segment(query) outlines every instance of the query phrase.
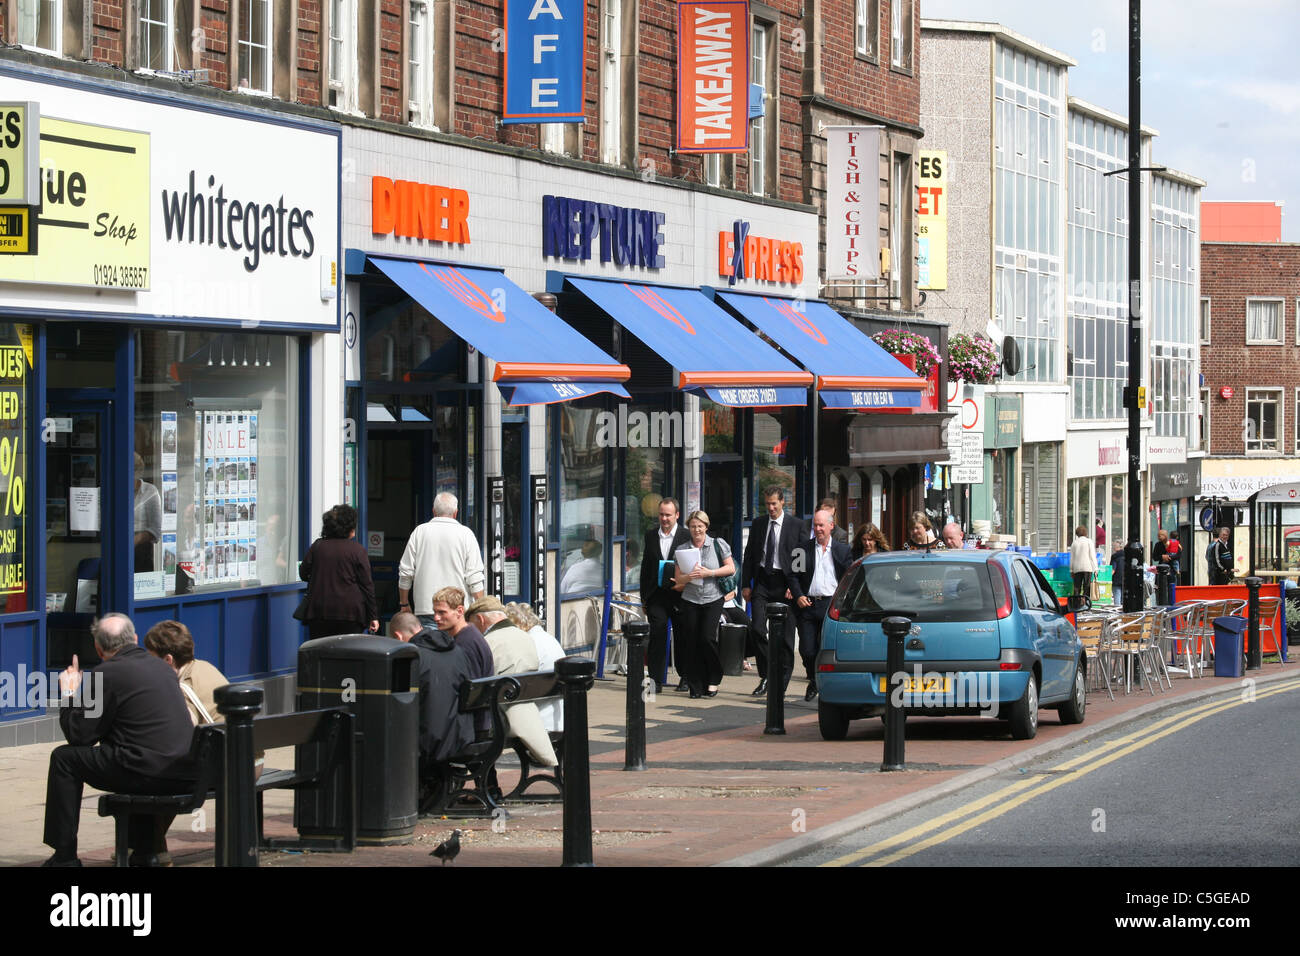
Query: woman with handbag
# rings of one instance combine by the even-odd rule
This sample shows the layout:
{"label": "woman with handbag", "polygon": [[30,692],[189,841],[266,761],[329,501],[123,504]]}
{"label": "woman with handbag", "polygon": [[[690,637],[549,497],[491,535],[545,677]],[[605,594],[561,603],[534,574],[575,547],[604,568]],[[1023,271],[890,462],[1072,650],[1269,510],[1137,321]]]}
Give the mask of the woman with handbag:
{"label": "woman with handbag", "polygon": [[722,678],[721,660],[714,640],[723,610],[724,595],[734,588],[728,581],[735,572],[735,563],[727,542],[708,536],[709,515],[698,509],[686,520],[691,542],[678,548],[674,556],[693,547],[700,558],[690,572],[684,572],[679,562],[674,574],[674,589],[682,592],[681,635],[675,642],[679,672],[686,678],[691,698],[715,697]]}
{"label": "woman with handbag", "polygon": [[1094,544],[1087,535],[1087,527],[1080,524],[1075,530],[1075,538],[1071,547],[1070,569],[1074,585],[1074,595],[1085,598],[1091,605],[1091,584],[1097,570]]}
{"label": "woman with handbag", "polygon": [[368,557],[364,548],[355,540],[357,515],[354,508],[339,504],[323,515],[322,536],[313,543],[301,563],[299,576],[308,583],[306,597],[295,616],[307,623],[311,639],[343,634],[355,634],[377,631],[379,626],[376,601]]}

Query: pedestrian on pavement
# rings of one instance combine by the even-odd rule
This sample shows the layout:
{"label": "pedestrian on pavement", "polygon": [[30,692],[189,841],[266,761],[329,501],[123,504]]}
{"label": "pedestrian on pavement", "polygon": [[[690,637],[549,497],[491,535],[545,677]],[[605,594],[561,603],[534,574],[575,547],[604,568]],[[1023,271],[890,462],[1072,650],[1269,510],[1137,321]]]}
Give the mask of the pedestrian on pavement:
{"label": "pedestrian on pavement", "polygon": [[[483,635],[491,647],[496,675],[537,672],[539,668],[539,659],[533,639],[509,621],[504,606],[496,597],[486,596],[478,599],[467,609],[466,616]],[[522,741],[532,758],[541,765],[551,767],[558,766],[558,760],[534,701],[509,705],[505,712],[509,735]]]}
{"label": "pedestrian on pavement", "polygon": [[849,539],[848,531],[839,525],[837,518],[837,501],[836,496],[832,495],[822,499],[819,505],[819,510],[826,510],[830,512],[832,517],[832,534],[835,541],[841,542],[847,544]]}
{"label": "pedestrian on pavement", "polygon": [[[58,721],[68,743],[51,752],[48,772],[43,841],[55,851],[45,866],[81,866],[76,847],[84,785],[110,793],[169,794],[192,790],[196,771],[188,759],[194,730],[174,669],[138,645],[135,628],[128,616],[112,612],[95,622],[91,628],[95,649],[102,662],[87,679],[75,654],[69,667],[59,675],[61,698]],[[171,816],[134,815],[128,821],[129,863],[136,866],[156,865]]]}
{"label": "pedestrian on pavement", "polygon": [[890,546],[882,531],[875,525],[871,523],[865,523],[859,527],[854,536],[854,544],[851,554],[854,560],[870,554],[891,551]]}
{"label": "pedestrian on pavement", "polygon": [[1075,528],[1075,537],[1071,550],[1070,569],[1074,585],[1074,595],[1090,598],[1091,582],[1097,570],[1095,550],[1092,540],[1088,536],[1086,526],[1081,524]]}
{"label": "pedestrian on pavement", "polygon": [[1225,585],[1231,582],[1235,571],[1231,542],[1232,530],[1226,526],[1218,528],[1216,537],[1209,546],[1206,553],[1207,565],[1209,572],[1209,584],[1214,585]]}
{"label": "pedestrian on pavement", "polygon": [[679,673],[684,668],[691,698],[715,697],[722,678],[722,667],[716,643],[718,625],[723,612],[724,594],[730,587],[723,588],[723,582],[735,573],[735,563],[728,543],[707,534],[710,523],[708,513],[697,509],[688,518],[687,527],[691,542],[678,548],[674,557],[692,548],[698,552],[698,561],[690,571],[683,570],[679,563],[674,579],[674,588],[682,593],[681,634],[677,642]]}
{"label": "pedestrian on pavement", "polygon": [[495,675],[494,659],[490,647],[477,627],[467,619],[464,592],[455,587],[446,587],[433,594],[432,610],[433,626],[447,633],[455,639],[457,644],[463,648],[470,660],[474,679]]}
{"label": "pedestrian on pavement", "polygon": [[671,574],[661,575],[661,562],[671,562],[675,550],[689,541],[688,531],[679,522],[679,505],[675,498],[665,497],[658,504],[658,527],[646,532],[643,544],[639,585],[641,602],[651,629],[647,653],[647,666],[657,694],[662,692],[662,682],[666,673],[668,626],[672,622],[675,645],[679,641],[680,623],[680,594],[672,587]]}
{"label": "pedestrian on pavement", "polygon": [[368,555],[356,540],[357,512],[351,506],[340,504],[325,513],[322,520],[322,536],[311,545],[300,566],[300,577],[309,583],[303,611],[311,640],[342,634],[355,634],[378,630],[378,614]]}
{"label": "pedestrian on pavement", "polygon": [[435,628],[424,625],[411,612],[399,612],[390,620],[389,629],[395,639],[409,643],[418,650],[418,670],[413,679],[419,690],[420,713],[418,742],[420,758],[419,778],[423,787],[446,777],[445,762],[465,749],[475,738],[473,715],[459,713],[460,690],[466,682],[474,679],[474,666],[464,648],[458,645],[453,636]]}
{"label": "pedestrian on pavement", "polygon": [[154,625],[144,636],[144,646],[150,654],[165,661],[176,673],[193,725],[224,722],[224,716],[217,711],[214,696],[215,689],[231,683],[216,667],[207,661],[196,659],[193,637],[187,626],[176,620],[164,620]]}
{"label": "pedestrian on pavement", "polygon": [[942,535],[944,544],[946,548],[959,550],[965,548],[964,539],[964,534],[959,524],[955,521],[949,521],[944,526]]}
{"label": "pedestrian on pavement", "polygon": [[458,522],[458,500],[454,494],[443,492],[435,496],[432,519],[417,527],[409,539],[398,568],[399,610],[413,611],[426,624],[432,623],[434,595],[446,587],[455,587],[477,600],[484,592],[485,571],[481,549],[472,531]]}
{"label": "pedestrian on pavement", "polygon": [[1168,556],[1172,578],[1176,582],[1178,581],[1181,567],[1181,552],[1182,548],[1177,531],[1171,531],[1166,548],[1166,552]]}
{"label": "pedestrian on pavement", "polygon": [[922,511],[914,511],[911,516],[909,535],[903,546],[903,550],[945,550],[945,544],[934,533],[932,524],[928,516]]}
{"label": "pedestrian on pavement", "polygon": [[[505,613],[514,625],[533,639],[538,656],[538,671],[554,672],[555,662],[567,655],[560,644],[543,626],[529,604],[518,602],[511,602],[505,605]],[[544,726],[548,732],[563,732],[563,700],[548,700],[537,705]]]}
{"label": "pedestrian on pavement", "polygon": [[851,552],[847,544],[833,539],[833,516],[828,510],[818,510],[813,519],[813,539],[804,545],[811,553],[803,563],[803,570],[796,575],[799,590],[795,591],[799,634],[799,649],[808,680],[804,701],[812,701],[818,693],[816,678],[816,658],[821,646],[822,627],[832,598],[851,561]]}
{"label": "pedestrian on pavement", "polygon": [[[741,593],[744,600],[751,602],[752,618],[761,636],[759,651],[769,655],[767,666],[768,680],[775,674],[781,676],[783,693],[793,673],[796,626],[796,610],[787,596],[797,586],[792,568],[793,551],[809,537],[804,521],[784,512],[784,490],[777,485],[765,489],[764,498],[766,514],[753,521],[743,557],[741,579]],[[785,634],[774,637],[767,633],[766,605],[773,602],[782,602],[790,605],[785,621]],[[774,640],[776,657],[772,657]]]}
{"label": "pedestrian on pavement", "polygon": [[1124,558],[1125,544],[1122,540],[1116,542],[1110,561],[1112,569],[1112,602],[1115,607],[1122,607],[1123,599],[1124,573],[1125,575]]}

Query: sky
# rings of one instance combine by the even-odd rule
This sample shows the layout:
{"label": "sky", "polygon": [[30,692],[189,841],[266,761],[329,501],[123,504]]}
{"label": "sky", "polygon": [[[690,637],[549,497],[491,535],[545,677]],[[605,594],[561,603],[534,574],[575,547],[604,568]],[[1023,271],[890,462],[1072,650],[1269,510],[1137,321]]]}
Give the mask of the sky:
{"label": "sky", "polygon": [[[1282,239],[1300,243],[1300,186],[1296,158],[1300,153],[1300,72],[1297,68],[1297,41],[1300,37],[1300,2],[1294,0],[1143,0],[1141,7],[1142,124],[1159,132],[1154,141],[1154,162],[1207,181],[1201,200],[1283,202]],[[995,22],[1078,62],[1068,73],[1068,93],[1125,117],[1128,111],[1128,0],[1091,0],[1085,3],[1056,0],[920,0],[922,18]]]}

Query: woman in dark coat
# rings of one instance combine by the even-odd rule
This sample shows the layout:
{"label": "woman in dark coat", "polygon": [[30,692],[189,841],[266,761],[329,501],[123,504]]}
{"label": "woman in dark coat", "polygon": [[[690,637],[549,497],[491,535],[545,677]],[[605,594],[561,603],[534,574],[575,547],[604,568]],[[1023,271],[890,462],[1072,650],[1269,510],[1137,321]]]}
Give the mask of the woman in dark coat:
{"label": "woman in dark coat", "polygon": [[357,513],[351,506],[339,505],[324,514],[322,536],[313,543],[301,563],[300,575],[308,584],[305,618],[311,639],[343,634],[355,634],[378,630],[377,608],[369,562],[365,549],[355,540]]}

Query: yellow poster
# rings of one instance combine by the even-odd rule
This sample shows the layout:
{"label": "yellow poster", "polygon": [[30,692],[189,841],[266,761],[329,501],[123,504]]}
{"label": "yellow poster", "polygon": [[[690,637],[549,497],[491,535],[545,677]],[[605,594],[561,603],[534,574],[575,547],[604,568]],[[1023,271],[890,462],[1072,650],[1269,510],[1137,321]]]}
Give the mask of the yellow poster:
{"label": "yellow poster", "polygon": [[21,102],[0,103],[0,204],[13,205],[36,204],[36,150],[31,145],[32,139],[40,125],[39,107],[35,103]]}
{"label": "yellow poster", "polygon": [[920,150],[919,155],[919,169],[917,193],[918,227],[918,288],[922,290],[944,290],[947,285],[947,221],[948,217],[947,166],[946,150]]}
{"label": "yellow poster", "polygon": [[0,257],[0,280],[86,286],[108,289],[143,290],[150,288],[150,146],[149,134],[41,117],[39,245],[37,255]]}

